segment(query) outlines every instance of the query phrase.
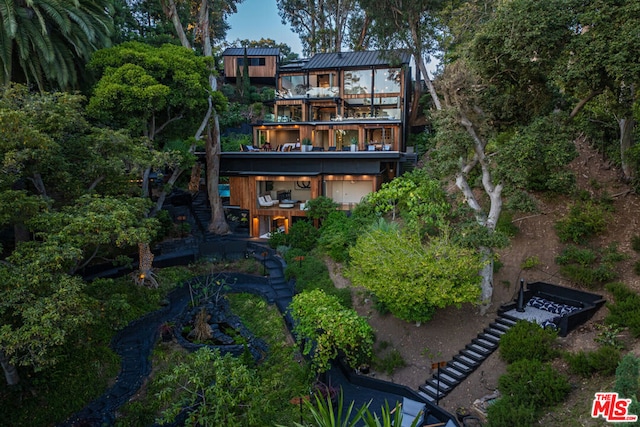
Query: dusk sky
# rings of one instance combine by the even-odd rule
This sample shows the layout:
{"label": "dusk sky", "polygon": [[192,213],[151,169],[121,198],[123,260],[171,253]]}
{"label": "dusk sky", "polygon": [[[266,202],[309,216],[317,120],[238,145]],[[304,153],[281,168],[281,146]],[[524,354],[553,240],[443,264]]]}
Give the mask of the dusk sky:
{"label": "dusk sky", "polygon": [[228,19],[228,23],[231,27],[227,34],[227,41],[231,42],[237,39],[241,39],[258,40],[262,38],[270,38],[274,40],[278,43],[285,43],[291,47],[293,51],[301,55],[302,49],[298,36],[291,31],[289,27],[282,24],[278,11],[276,0],[245,0],[237,6],[238,13],[231,15]]}

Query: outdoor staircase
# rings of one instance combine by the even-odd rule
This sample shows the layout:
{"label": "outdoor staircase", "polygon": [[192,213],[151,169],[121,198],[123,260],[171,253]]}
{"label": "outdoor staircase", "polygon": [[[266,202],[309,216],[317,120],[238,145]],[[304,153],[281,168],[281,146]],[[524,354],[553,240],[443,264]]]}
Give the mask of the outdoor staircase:
{"label": "outdoor staircase", "polygon": [[463,349],[450,360],[444,367],[440,367],[425,383],[419,386],[419,392],[423,397],[431,402],[436,403],[452,391],[458,385],[462,382],[487,358],[497,349],[501,336],[505,333],[516,323],[517,319],[505,314],[500,314],[493,323],[486,328]]}

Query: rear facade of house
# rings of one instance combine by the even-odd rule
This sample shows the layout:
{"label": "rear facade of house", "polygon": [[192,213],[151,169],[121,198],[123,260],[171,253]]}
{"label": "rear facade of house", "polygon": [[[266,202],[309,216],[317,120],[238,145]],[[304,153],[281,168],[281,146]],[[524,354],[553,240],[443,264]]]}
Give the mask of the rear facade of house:
{"label": "rear facade of house", "polygon": [[[316,54],[312,58],[278,66],[273,78],[276,83],[276,98],[263,121],[253,125],[253,147],[242,147],[243,151],[222,153],[220,175],[229,178],[229,204],[247,211],[251,236],[260,237],[276,230],[287,231],[292,223],[305,217],[306,202],[320,196],[330,197],[344,210],[350,210],[364,197],[412,166],[416,162],[415,154],[406,152],[407,120],[411,89],[409,54],[401,51],[366,51]],[[268,62],[268,50],[237,49],[224,56],[225,70],[239,70],[238,60],[242,65],[249,57],[249,74],[264,77]]]}

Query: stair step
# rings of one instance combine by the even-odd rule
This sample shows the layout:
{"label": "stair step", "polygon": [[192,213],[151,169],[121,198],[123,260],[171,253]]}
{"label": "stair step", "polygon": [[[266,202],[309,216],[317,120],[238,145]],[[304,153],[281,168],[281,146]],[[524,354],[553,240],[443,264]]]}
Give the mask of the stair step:
{"label": "stair step", "polygon": [[516,323],[516,322],[507,318],[503,317],[500,317],[496,319],[496,323],[501,324],[499,325],[504,325],[508,328],[509,328],[513,327]]}
{"label": "stair step", "polygon": [[444,393],[442,389],[439,390],[439,394],[437,389],[429,384],[423,384],[418,387],[420,391],[424,393],[428,396],[429,396],[432,402],[436,401],[438,399],[442,398],[447,394],[445,393]]}
{"label": "stair step", "polygon": [[426,385],[427,384],[436,390],[440,390],[441,394],[445,394],[449,392],[454,388],[443,381],[441,380],[439,381],[435,378],[431,378],[426,381]]}
{"label": "stair step", "polygon": [[460,372],[461,372],[467,376],[474,371],[474,366],[466,364],[458,360],[457,360],[454,355],[454,359],[450,362],[448,362],[448,366],[450,366],[454,369]]}
{"label": "stair step", "polygon": [[451,376],[446,373],[445,373],[443,369],[441,369],[439,375],[437,372],[433,374],[432,380],[436,381],[439,379],[441,383],[445,382],[444,383],[451,387],[453,387],[457,386],[460,382],[458,379]]}
{"label": "stair step", "polygon": [[496,341],[486,339],[483,337],[479,335],[478,338],[473,339],[472,342],[477,345],[487,349],[491,351],[492,353],[498,346],[498,342]]}
{"label": "stair step", "polygon": [[476,368],[476,367],[480,365],[480,362],[469,357],[463,354],[458,354],[460,355],[454,355],[453,358],[457,361],[467,366],[472,370]]}
{"label": "stair step", "polygon": [[426,393],[421,390],[418,390],[418,394],[430,403],[435,403],[436,399],[432,396],[431,395]]}
{"label": "stair step", "polygon": [[492,328],[485,328],[483,332],[494,337],[500,340],[502,336],[505,332],[504,331]]}
{"label": "stair step", "polygon": [[494,322],[489,325],[491,329],[493,329],[503,332],[501,333],[506,333],[509,329],[509,327],[505,325],[498,323]]}
{"label": "stair step", "polygon": [[479,364],[483,362],[486,358],[484,355],[465,348],[465,349],[461,350],[460,353],[461,354],[471,359],[476,361]]}
{"label": "stair step", "polygon": [[474,353],[476,353],[480,355],[484,358],[488,357],[493,351],[490,349],[484,347],[475,343],[474,343],[466,345],[465,347],[466,349]]}
{"label": "stair step", "polygon": [[500,337],[498,336],[493,335],[486,332],[483,332],[479,334],[478,337],[484,340],[492,342],[497,345],[499,345]]}
{"label": "stair step", "polygon": [[468,375],[464,372],[453,367],[449,365],[448,365],[440,371],[443,372],[447,375],[452,377],[459,381],[461,381],[465,379]]}
{"label": "stair step", "polygon": [[499,319],[500,318],[508,320],[514,324],[521,320],[523,320],[506,313],[503,313],[499,315]]}

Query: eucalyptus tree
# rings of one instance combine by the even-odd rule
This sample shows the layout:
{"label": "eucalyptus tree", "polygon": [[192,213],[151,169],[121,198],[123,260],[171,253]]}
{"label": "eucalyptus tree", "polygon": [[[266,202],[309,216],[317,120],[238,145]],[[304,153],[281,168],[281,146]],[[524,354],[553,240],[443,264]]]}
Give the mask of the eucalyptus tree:
{"label": "eucalyptus tree", "polygon": [[632,179],[638,174],[629,157],[629,151],[635,143],[634,131],[636,127],[636,120],[633,115],[633,107],[638,108],[638,86],[640,82],[640,58],[637,53],[640,46],[640,3],[632,0],[601,0],[587,2],[573,1],[569,2],[574,13],[573,19],[570,23],[572,34],[557,62],[555,76],[563,91],[575,98],[575,104],[570,117],[575,117],[587,103],[605,103],[618,126],[619,142],[619,153],[622,172],[627,179]]}
{"label": "eucalyptus tree", "polygon": [[2,24],[0,31],[0,84],[15,82],[36,85],[41,90],[55,88],[64,89],[76,87],[83,76],[79,73],[93,51],[110,45],[112,31],[111,0],[59,0],[55,1],[39,0],[28,1],[18,0],[0,1],[0,17]]}
{"label": "eucalyptus tree", "polygon": [[[173,0],[161,0],[166,16],[172,21],[176,33],[183,47],[193,50],[195,41],[200,42],[200,48],[204,57],[213,60],[213,42],[224,37],[226,25],[225,17],[237,12],[237,4],[243,0],[204,0],[187,2],[191,13],[187,27],[193,37],[189,37],[178,13],[178,4]],[[226,99],[218,90],[214,68],[211,62],[208,75],[209,89],[208,107],[200,125],[195,134],[195,140],[201,140],[204,133],[206,143],[207,187],[209,200],[212,214],[208,230],[217,234],[227,234],[230,229],[225,217],[220,196],[218,192],[221,147],[220,134],[220,127],[218,114],[227,104]]]}
{"label": "eucalyptus tree", "polygon": [[299,36],[304,50],[304,54],[309,55],[326,52],[340,52],[350,38],[350,24],[353,19],[360,17],[362,13],[357,0],[278,0],[277,5],[283,24],[289,24]]}
{"label": "eucalyptus tree", "polygon": [[141,173],[143,198],[150,195],[150,173],[153,168],[160,169],[167,167],[173,171],[157,200],[156,211],[161,208],[166,194],[184,170],[194,159],[187,146],[180,150],[165,149],[171,137],[189,140],[182,135],[192,135],[199,123],[193,118],[201,111],[207,108],[207,60],[184,47],[167,44],[157,48],[137,42],[128,42],[95,53],[89,64],[90,69],[95,71],[99,79],[93,90],[87,109],[88,113],[103,123],[116,128],[128,129],[133,137],[140,138],[140,144],[147,153],[147,159]]}

